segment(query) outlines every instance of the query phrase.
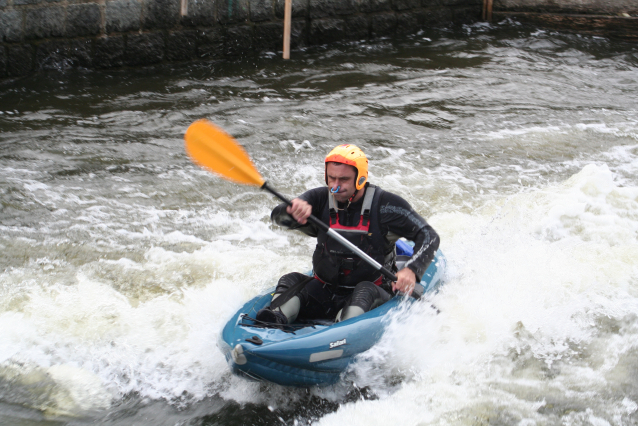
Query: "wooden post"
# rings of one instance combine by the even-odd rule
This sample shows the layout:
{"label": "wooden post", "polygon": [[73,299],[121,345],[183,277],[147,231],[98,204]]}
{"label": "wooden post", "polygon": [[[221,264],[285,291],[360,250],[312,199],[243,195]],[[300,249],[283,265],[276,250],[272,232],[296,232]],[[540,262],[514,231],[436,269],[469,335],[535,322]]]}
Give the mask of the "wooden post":
{"label": "wooden post", "polygon": [[290,46],[291,24],[291,18],[292,0],[285,0],[284,21],[283,51],[283,59],[290,59]]}
{"label": "wooden post", "polygon": [[486,0],[487,4],[486,11],[486,20],[489,22],[493,21],[492,20],[492,14],[493,4],[493,0]]}
{"label": "wooden post", "polygon": [[188,0],[181,0],[181,11],[180,9],[181,16],[187,16],[188,12]]}

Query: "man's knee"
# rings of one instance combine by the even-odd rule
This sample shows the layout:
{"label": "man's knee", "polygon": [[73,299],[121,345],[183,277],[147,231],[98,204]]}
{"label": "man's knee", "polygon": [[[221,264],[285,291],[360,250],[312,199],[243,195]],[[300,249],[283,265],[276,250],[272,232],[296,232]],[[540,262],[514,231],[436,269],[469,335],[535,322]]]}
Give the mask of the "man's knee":
{"label": "man's knee", "polygon": [[356,285],[354,289],[354,293],[366,291],[364,292],[376,292],[378,288],[379,287],[375,284],[369,281],[362,281]]}
{"label": "man's knee", "polygon": [[367,311],[376,307],[390,299],[391,297],[387,292],[372,282],[365,281],[358,284],[357,285],[354,290],[348,305],[358,306]]}
{"label": "man's knee", "polygon": [[343,321],[358,316],[375,308],[388,301],[391,297],[387,292],[371,282],[366,281],[357,284],[349,301],[337,316],[337,321]]}
{"label": "man's knee", "polygon": [[293,272],[284,275],[280,278],[277,284],[275,292],[275,296],[279,295],[295,285],[303,280],[307,279],[308,277],[307,275],[297,272]]}

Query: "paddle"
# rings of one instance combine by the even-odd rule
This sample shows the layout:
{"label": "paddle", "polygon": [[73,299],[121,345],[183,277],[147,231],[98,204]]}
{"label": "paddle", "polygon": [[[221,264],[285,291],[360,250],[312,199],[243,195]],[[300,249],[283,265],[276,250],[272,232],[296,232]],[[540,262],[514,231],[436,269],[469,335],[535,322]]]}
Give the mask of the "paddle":
{"label": "paddle", "polygon": [[[246,152],[232,137],[216,126],[206,120],[199,120],[190,125],[185,134],[185,144],[187,153],[195,163],[233,182],[246,185],[257,186],[270,192],[291,207],[292,202],[275,190],[266,183],[259,173]],[[350,249],[393,282],[397,281],[397,277],[391,272],[322,221],[311,215],[307,220],[325,231],[328,235]],[[419,294],[412,293],[418,299]]]}

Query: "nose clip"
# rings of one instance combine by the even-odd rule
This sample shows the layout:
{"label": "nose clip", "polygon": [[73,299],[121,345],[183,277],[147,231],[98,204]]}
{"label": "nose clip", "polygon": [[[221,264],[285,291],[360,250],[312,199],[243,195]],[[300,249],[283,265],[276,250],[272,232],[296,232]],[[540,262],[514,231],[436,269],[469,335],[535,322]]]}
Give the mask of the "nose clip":
{"label": "nose clip", "polygon": [[335,189],[336,188],[331,188],[330,190],[331,194],[332,192],[333,194],[338,192],[340,188],[340,186],[339,186]]}

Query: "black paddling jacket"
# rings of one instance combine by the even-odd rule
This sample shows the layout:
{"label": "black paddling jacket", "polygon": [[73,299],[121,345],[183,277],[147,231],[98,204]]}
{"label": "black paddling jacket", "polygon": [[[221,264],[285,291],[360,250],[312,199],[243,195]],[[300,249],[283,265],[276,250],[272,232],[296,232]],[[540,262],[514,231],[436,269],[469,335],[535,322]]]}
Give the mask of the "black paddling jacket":
{"label": "black paddling jacket", "polygon": [[[400,236],[415,242],[414,255],[405,265],[420,279],[432,260],[439,245],[439,236],[429,224],[402,198],[394,194],[376,187],[370,211],[368,233],[351,233],[346,237],[358,247],[388,269],[396,271],[395,260],[395,242]],[[276,224],[301,231],[312,237],[317,237],[317,243],[313,257],[313,269],[316,276],[324,282],[342,287],[353,287],[361,281],[379,282],[380,273],[355,254],[328,236],[326,232],[309,223],[301,225],[286,213],[287,204],[283,203],[273,209],[271,218]],[[312,205],[312,214],[328,225],[332,224],[329,208],[329,187],[319,187],[306,192],[298,197]],[[337,203],[338,224],[348,227],[356,227],[360,222],[364,197],[354,203]],[[366,183],[366,191],[371,187]]]}

